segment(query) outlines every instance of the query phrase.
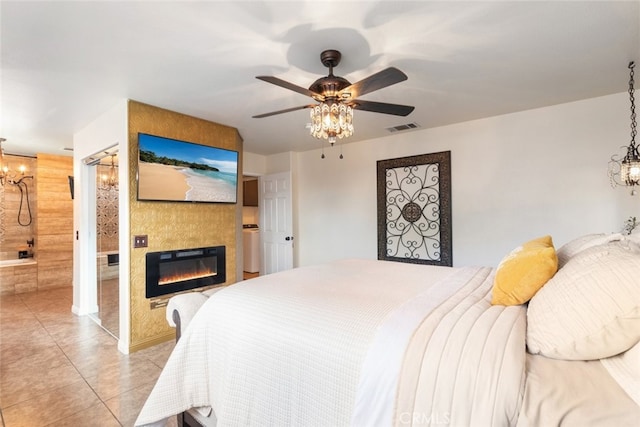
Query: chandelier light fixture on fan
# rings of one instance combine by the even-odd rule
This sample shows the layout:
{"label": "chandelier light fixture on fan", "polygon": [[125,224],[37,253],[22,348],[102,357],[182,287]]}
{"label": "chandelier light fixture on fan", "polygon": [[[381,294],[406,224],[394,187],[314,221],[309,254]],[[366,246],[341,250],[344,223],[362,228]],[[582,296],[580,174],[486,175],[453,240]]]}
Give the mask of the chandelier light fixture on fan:
{"label": "chandelier light fixture on fan", "polygon": [[310,116],[311,122],[309,126],[310,133],[313,137],[325,139],[332,145],[339,139],[345,138],[351,136],[354,130],[353,121],[353,107],[337,102],[328,103],[324,101],[310,109]]}
{"label": "chandelier light fixture on fan", "polygon": [[631,106],[631,139],[630,143],[626,148],[626,154],[622,159],[617,155],[612,156],[609,165],[609,176],[613,187],[618,186],[628,186],[632,187],[631,195],[636,195],[635,186],[640,185],[640,155],[635,140],[637,132],[634,91],[634,70],[635,64],[632,60],[628,67],[630,71],[629,89],[628,90]]}
{"label": "chandelier light fixture on fan", "polygon": [[[360,110],[402,116],[406,116],[414,110],[413,106],[367,101],[357,98],[363,95],[406,80],[407,76],[397,68],[391,67],[374,74],[352,85],[347,79],[333,75],[333,68],[337,66],[341,59],[341,53],[336,50],[326,50],[321,53],[320,58],[323,65],[329,69],[329,75],[318,79],[307,89],[272,76],[257,76],[256,78],[308,96],[314,99],[317,103],[272,112],[253,116],[255,118],[262,118],[283,113],[310,108],[310,122],[308,126],[311,136],[328,142],[332,145],[339,140],[349,137],[354,134],[354,110]],[[321,157],[324,158],[324,152]]]}

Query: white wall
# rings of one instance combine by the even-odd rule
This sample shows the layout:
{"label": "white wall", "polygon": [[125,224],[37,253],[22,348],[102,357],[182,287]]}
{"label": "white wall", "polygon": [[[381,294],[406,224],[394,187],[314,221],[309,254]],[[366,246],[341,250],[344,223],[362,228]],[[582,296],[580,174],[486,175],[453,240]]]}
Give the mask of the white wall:
{"label": "white wall", "polygon": [[291,170],[295,161],[296,154],[292,152],[281,153],[269,156],[265,156],[244,151],[243,154],[243,168],[242,175],[249,176],[259,176],[263,175],[289,171]]}
{"label": "white wall", "polygon": [[523,241],[550,233],[557,247],[571,239],[585,233],[618,231],[627,217],[640,214],[640,198],[631,199],[626,189],[610,187],[606,171],[609,158],[630,141],[629,130],[628,94],[623,93],[614,95],[443,127],[402,133],[379,139],[343,145],[344,160],[338,159],[339,151],[336,147],[325,150],[326,158],[322,161],[319,150],[297,153],[293,171],[296,188],[296,237],[297,265],[308,265],[346,257],[377,258],[376,160],[387,159],[450,150],[452,161],[453,265],[496,265],[505,254]]}
{"label": "white wall", "polygon": [[[74,135],[74,174],[75,180],[74,217],[74,227],[79,237],[74,243],[73,313],[81,315],[97,312],[97,287],[95,267],[96,263],[95,186],[95,168],[84,164],[83,159],[115,145],[119,145],[118,162],[122,165],[129,165],[128,144],[128,100],[122,98],[111,108]],[[120,248],[119,252],[120,262],[119,270],[120,284],[120,317],[119,350],[128,354],[129,342],[129,217],[129,167],[119,167],[119,224]]]}
{"label": "white wall", "polygon": [[266,157],[258,154],[251,153],[244,151],[242,157],[242,168],[243,166],[242,174],[250,176],[258,176],[262,175],[266,173]]}

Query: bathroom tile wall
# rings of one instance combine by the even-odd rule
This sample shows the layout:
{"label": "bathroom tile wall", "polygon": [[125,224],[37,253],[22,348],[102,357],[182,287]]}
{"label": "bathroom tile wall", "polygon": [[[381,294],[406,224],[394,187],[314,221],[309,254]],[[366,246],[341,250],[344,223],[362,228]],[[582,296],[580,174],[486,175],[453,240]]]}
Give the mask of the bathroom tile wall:
{"label": "bathroom tile wall", "polygon": [[71,287],[73,279],[73,204],[70,192],[68,176],[73,175],[73,158],[66,156],[58,156],[46,154],[37,154],[37,192],[38,196],[37,213],[36,252],[38,267],[38,290],[62,287]]}
{"label": "bathroom tile wall", "polygon": [[[37,163],[35,158],[5,154],[5,161],[11,169],[16,170],[23,164],[26,168],[25,176],[34,176],[23,180],[26,185],[19,186],[6,183],[0,189],[0,197],[3,213],[0,213],[0,259],[13,259],[18,258],[18,251],[28,249],[27,241],[35,237],[37,224],[36,213],[37,198],[36,193],[36,179],[35,172]],[[29,221],[29,209],[33,220]],[[17,220],[20,215],[20,221]]]}
{"label": "bathroom tile wall", "polygon": [[[40,154],[35,158],[6,154],[5,161],[11,169],[16,170],[22,165],[26,168],[22,186],[6,183],[0,189],[0,259],[17,259],[19,251],[26,251],[34,254],[33,260],[38,262],[13,266],[4,266],[0,268],[0,294],[7,295],[72,285],[73,217],[73,208],[70,194],[68,178],[73,172],[71,157]],[[31,247],[27,244],[32,239],[34,243]]]}
{"label": "bathroom tile wall", "polygon": [[35,262],[0,267],[0,296],[5,295],[11,295],[34,291],[37,290],[37,265]]}

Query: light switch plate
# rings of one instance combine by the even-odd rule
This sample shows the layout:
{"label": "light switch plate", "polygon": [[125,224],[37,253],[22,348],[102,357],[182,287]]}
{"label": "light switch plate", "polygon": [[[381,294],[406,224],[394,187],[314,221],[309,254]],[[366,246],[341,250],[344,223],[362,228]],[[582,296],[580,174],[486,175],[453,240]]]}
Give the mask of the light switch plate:
{"label": "light switch plate", "polygon": [[146,235],[138,235],[134,236],[134,248],[140,248],[147,247],[148,245],[148,236]]}

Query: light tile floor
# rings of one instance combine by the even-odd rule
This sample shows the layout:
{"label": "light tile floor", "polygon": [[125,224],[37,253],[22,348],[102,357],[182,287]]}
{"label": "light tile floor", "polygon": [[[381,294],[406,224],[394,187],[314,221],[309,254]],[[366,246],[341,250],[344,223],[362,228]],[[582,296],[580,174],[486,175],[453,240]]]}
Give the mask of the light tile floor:
{"label": "light tile floor", "polygon": [[[65,288],[0,297],[0,412],[4,427],[77,426],[132,426],[174,346],[173,341],[127,355],[118,352],[116,340],[88,317],[71,314],[72,290]],[[175,418],[168,425],[175,426]]]}

